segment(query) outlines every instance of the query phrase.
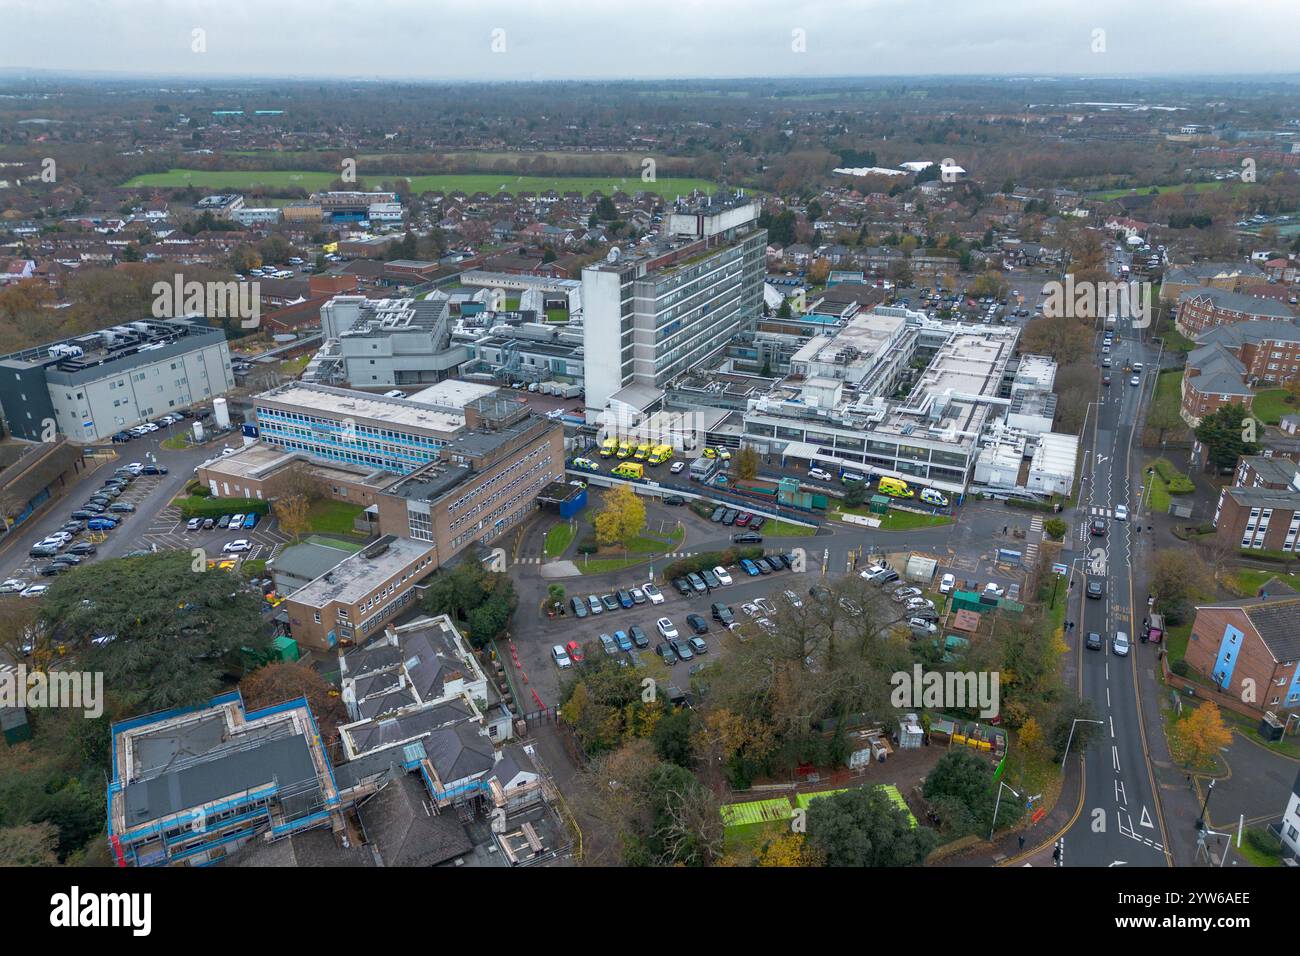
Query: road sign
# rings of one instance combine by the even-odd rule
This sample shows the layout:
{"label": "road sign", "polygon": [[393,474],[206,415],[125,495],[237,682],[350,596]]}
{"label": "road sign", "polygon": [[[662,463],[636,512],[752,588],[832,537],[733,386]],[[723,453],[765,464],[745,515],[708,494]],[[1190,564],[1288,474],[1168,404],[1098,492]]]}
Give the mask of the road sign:
{"label": "road sign", "polygon": [[1060,576],[1066,576],[1068,573],[1068,568],[1065,564],[1055,563],[1052,569],[1054,573]]}

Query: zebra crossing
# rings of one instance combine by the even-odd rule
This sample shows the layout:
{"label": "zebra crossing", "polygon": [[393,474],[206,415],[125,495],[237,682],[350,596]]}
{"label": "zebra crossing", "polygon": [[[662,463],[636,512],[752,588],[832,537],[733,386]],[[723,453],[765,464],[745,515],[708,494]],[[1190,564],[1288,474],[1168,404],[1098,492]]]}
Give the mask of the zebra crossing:
{"label": "zebra crossing", "polygon": [[1038,557],[1039,545],[1043,535],[1043,520],[1041,516],[1035,515],[1031,520],[1023,555],[1023,564],[1027,567],[1033,567]]}
{"label": "zebra crossing", "polygon": [[1110,508],[1095,506],[1089,507],[1089,516],[1093,517],[1114,518],[1114,510]]}

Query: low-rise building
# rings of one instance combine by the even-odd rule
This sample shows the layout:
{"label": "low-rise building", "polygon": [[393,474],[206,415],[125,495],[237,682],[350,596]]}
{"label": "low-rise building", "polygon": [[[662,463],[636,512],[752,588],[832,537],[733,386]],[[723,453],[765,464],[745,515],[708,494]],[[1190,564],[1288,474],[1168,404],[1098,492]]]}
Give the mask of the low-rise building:
{"label": "low-rise building", "polygon": [[1278,598],[1253,598],[1237,602],[1197,607],[1185,658],[1189,666],[1211,680],[1218,689],[1260,712],[1295,711],[1300,705],[1300,597],[1293,596]]}
{"label": "low-rise building", "polygon": [[1226,546],[1244,549],[1295,552],[1297,537],[1300,533],[1300,492],[1292,488],[1276,490],[1265,487],[1228,487],[1221,490],[1214,518],[1217,538]]}
{"label": "low-rise building", "polygon": [[1203,333],[1220,326],[1246,322],[1294,322],[1295,315],[1286,305],[1271,298],[1260,298],[1219,288],[1193,288],[1181,294],[1177,300],[1176,328],[1182,335],[1197,340]]}

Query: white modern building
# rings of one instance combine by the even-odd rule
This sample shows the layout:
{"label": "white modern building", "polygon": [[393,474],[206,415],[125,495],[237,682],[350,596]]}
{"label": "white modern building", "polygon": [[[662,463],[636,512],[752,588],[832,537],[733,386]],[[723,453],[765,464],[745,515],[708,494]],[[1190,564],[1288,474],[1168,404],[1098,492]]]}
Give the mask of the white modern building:
{"label": "white modern building", "polygon": [[762,311],[767,230],[757,229],[758,203],[738,196],[728,201],[681,204],[666,218],[664,240],[622,253],[613,249],[605,262],[583,269],[585,384],[588,421],[595,422],[611,404],[632,417],[658,409],[665,385],[724,351],[740,330],[752,328]]}

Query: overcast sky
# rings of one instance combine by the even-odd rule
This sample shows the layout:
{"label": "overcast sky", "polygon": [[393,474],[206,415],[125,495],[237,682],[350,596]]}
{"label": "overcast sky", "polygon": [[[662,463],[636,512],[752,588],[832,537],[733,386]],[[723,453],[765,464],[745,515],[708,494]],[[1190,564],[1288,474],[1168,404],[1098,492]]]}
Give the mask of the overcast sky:
{"label": "overcast sky", "polygon": [[[610,78],[988,74],[1297,73],[1300,0],[727,0],[147,0],[0,0],[0,67],[169,74],[195,77],[285,75],[316,77],[495,80]],[[202,30],[206,51],[196,52],[195,30]]]}

